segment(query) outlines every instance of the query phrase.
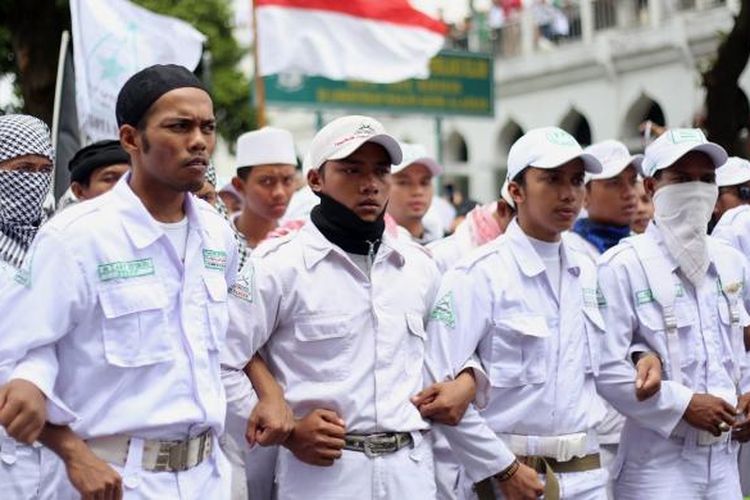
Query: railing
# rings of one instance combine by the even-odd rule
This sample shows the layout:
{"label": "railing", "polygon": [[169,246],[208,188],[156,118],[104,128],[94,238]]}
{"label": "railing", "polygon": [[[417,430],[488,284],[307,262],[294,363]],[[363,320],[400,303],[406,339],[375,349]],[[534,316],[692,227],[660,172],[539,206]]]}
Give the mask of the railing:
{"label": "railing", "polygon": [[447,44],[451,48],[477,50],[491,52],[502,58],[510,58],[542,51],[554,50],[560,46],[578,42],[590,42],[596,34],[616,29],[628,29],[659,25],[675,14],[688,11],[700,11],[727,6],[727,0],[525,0],[522,8],[504,12],[497,0],[490,11],[476,18],[472,31],[455,29]]}

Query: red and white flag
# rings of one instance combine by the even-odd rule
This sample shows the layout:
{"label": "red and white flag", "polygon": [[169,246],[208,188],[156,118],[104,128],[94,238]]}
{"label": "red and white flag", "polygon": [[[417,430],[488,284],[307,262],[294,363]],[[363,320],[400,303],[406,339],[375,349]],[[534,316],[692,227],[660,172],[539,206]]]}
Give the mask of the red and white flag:
{"label": "red and white flag", "polygon": [[443,23],[412,7],[407,0],[256,0],[256,9],[259,74],[263,76],[280,73],[294,73],[312,76],[321,76],[335,80],[350,80],[380,83],[392,83],[411,78],[427,78],[429,74],[429,61],[442,48],[447,28]]}

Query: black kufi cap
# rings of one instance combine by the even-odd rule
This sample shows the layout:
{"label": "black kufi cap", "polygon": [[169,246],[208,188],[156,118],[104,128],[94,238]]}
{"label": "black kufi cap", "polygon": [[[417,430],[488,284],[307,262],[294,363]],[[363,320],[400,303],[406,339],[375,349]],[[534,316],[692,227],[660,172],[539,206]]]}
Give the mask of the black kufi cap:
{"label": "black kufi cap", "polygon": [[118,94],[116,106],[116,120],[119,127],[125,124],[136,126],[156,100],[169,91],[181,88],[198,88],[209,93],[202,82],[190,71],[185,67],[173,64],[161,65],[157,64],[144,69],[136,73],[127,80]]}
{"label": "black kufi cap", "polygon": [[128,154],[122,147],[118,140],[106,140],[93,143],[79,150],[67,165],[71,175],[71,181],[87,184],[91,175],[94,170],[116,164],[129,163],[130,159]]}

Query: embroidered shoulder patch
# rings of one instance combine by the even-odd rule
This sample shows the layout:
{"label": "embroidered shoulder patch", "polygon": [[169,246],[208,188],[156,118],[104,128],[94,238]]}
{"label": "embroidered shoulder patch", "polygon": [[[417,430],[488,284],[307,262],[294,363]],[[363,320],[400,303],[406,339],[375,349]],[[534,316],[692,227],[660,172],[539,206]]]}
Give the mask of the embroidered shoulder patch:
{"label": "embroidered shoulder patch", "polygon": [[125,279],[156,274],[152,258],[146,258],[138,260],[100,264],[97,269],[99,280],[104,282],[116,279]]}
{"label": "embroidered shoulder patch", "polygon": [[229,293],[237,298],[249,303],[253,303],[254,275],[254,269],[252,262],[248,262],[243,268],[241,272],[237,277],[235,282],[229,289]]}
{"label": "embroidered shoulder patch", "polygon": [[218,250],[203,249],[203,257],[204,267],[207,269],[221,271],[223,272],[226,268],[227,256],[226,252]]}
{"label": "embroidered shoulder patch", "polygon": [[430,318],[443,323],[450,328],[455,328],[456,319],[453,304],[453,297],[452,292],[448,292],[436,303],[430,315]]}
{"label": "embroidered shoulder patch", "polygon": [[645,289],[636,292],[635,296],[637,305],[640,305],[648,303],[655,301],[654,300],[653,294],[651,289]]}

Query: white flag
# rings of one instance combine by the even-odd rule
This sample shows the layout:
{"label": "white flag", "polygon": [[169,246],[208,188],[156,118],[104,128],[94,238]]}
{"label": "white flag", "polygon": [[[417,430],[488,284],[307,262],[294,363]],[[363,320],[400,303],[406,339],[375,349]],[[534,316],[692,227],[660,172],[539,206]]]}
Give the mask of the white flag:
{"label": "white flag", "polygon": [[154,64],[179,64],[191,70],[196,68],[200,60],[205,36],[184,21],[157,14],[124,0],[70,0],[76,79],[76,101],[80,130],[93,141],[118,138],[118,130],[115,115],[115,106],[118,93],[127,79],[139,70]]}

